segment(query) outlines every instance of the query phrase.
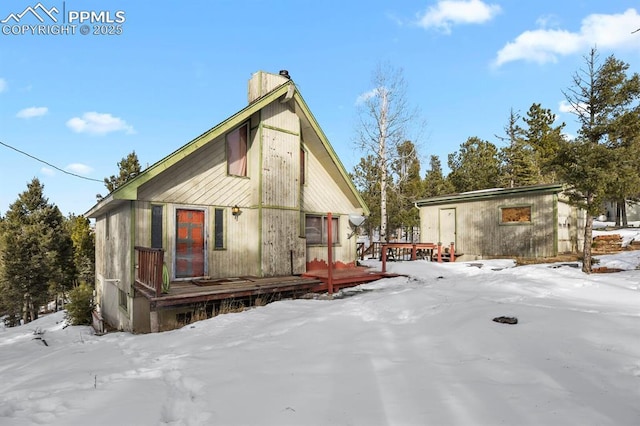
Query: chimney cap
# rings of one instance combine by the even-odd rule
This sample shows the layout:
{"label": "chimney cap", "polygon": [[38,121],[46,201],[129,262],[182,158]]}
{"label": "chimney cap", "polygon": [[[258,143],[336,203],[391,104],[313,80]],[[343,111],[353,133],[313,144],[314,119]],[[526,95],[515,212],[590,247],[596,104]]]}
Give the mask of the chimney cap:
{"label": "chimney cap", "polygon": [[279,73],[279,75],[284,77],[288,79],[290,79],[291,78],[289,74],[288,70],[280,70]]}

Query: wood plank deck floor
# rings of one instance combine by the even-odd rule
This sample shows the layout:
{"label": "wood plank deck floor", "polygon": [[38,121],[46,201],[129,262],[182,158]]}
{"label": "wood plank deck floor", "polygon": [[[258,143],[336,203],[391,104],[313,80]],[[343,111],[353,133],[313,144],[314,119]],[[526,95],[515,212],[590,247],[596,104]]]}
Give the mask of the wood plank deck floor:
{"label": "wood plank deck floor", "polygon": [[288,276],[282,277],[258,278],[253,277],[218,279],[213,280],[177,281],[171,283],[169,293],[149,299],[156,307],[171,306],[217,300],[242,298],[279,293],[288,293],[295,294],[309,292],[322,283],[321,280],[307,277]]}
{"label": "wood plank deck floor", "polygon": [[[165,307],[220,300],[246,298],[272,294],[278,294],[294,296],[312,292],[323,292],[328,290],[328,270],[316,270],[307,272],[301,276],[288,276],[263,278],[253,277],[240,277],[216,279],[203,279],[171,282],[170,291],[157,297],[151,296],[136,283],[136,289],[143,294],[157,307]],[[360,284],[398,275],[376,271],[363,267],[339,269],[333,270],[333,290],[355,286]]]}

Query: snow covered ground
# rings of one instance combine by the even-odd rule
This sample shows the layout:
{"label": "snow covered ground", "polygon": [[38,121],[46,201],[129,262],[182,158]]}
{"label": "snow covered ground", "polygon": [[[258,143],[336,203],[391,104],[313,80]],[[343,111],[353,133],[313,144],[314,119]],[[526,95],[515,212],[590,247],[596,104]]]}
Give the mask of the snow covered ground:
{"label": "snow covered ground", "polygon": [[[63,313],[53,314],[21,327],[0,329],[0,425],[54,424],[59,425],[486,425],[640,425],[640,269],[640,251],[631,251],[599,257],[601,266],[627,269],[620,273],[584,275],[575,264],[546,264],[515,267],[511,260],[440,264],[423,261],[389,263],[389,270],[409,275],[364,285],[345,292],[342,299],[282,301],[241,313],[223,315],[170,332],[146,335],[122,333],[95,336],[89,327],[64,327]],[[518,325],[499,324],[491,319],[502,315],[518,317]]]}

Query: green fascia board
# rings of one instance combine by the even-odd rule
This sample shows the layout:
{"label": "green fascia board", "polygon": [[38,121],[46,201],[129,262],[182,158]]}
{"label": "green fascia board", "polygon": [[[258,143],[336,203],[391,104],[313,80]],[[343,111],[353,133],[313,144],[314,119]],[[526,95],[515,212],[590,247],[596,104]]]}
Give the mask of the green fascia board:
{"label": "green fascia board", "polygon": [[360,194],[355,187],[344,166],[335,152],[327,137],[324,133],[298,90],[295,91],[294,98],[301,107],[301,109],[304,114],[327,151],[330,157],[337,167],[340,173],[346,182],[362,208],[365,216],[370,216],[370,211]]}
{"label": "green fascia board", "polygon": [[502,198],[519,195],[544,194],[546,193],[553,194],[561,193],[564,189],[564,185],[560,184],[547,184],[510,188],[500,188],[485,190],[473,191],[462,193],[439,196],[416,201],[416,206],[420,207],[432,205],[437,205],[461,202],[466,202],[473,201],[496,198]]}
{"label": "green fascia board", "polygon": [[86,215],[91,218],[96,212],[101,210],[110,202],[114,200],[133,200],[137,199],[137,192],[139,187],[202,147],[215,139],[219,136],[231,130],[245,121],[253,114],[267,105],[276,100],[287,92],[288,88],[294,82],[286,82],[281,86],[253,102],[246,107],[167,156],[152,165],[143,171],[137,176],[118,188],[89,210]]}

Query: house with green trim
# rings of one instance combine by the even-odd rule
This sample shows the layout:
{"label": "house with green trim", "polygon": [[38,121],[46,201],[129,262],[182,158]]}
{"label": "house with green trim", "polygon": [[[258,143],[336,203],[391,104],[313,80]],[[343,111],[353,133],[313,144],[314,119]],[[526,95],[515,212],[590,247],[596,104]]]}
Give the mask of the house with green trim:
{"label": "house with green trim", "polygon": [[456,254],[461,255],[460,260],[472,260],[509,257],[532,258],[554,257],[566,253],[577,253],[581,249],[584,236],[585,211],[570,203],[563,186],[556,184],[547,184],[512,188],[496,188],[427,198],[416,202],[420,212],[420,229],[422,241],[441,242],[445,247],[454,242]]}
{"label": "house with green trim", "polygon": [[369,211],[342,164],[287,71],[276,74],[258,71],[249,80],[247,106],[146,169],[93,206],[85,215],[95,219],[96,257],[96,301],[103,320],[119,330],[149,331],[150,300],[135,289],[136,271],[139,266],[136,255],[137,247],[164,250],[164,281],[175,282],[232,277],[275,277],[300,275],[312,268],[328,267],[327,244],[328,212],[331,216],[333,265],[338,268],[356,265],[356,242],[349,215],[368,215]]}

